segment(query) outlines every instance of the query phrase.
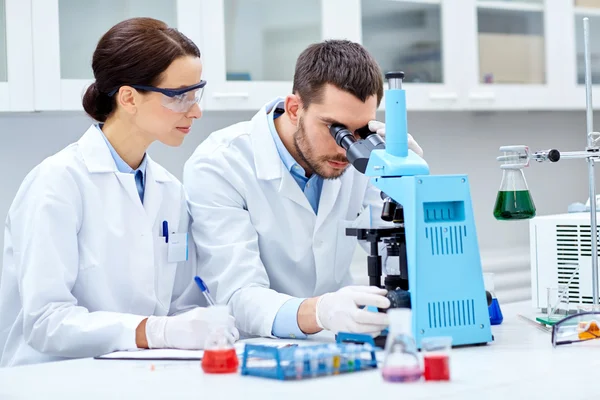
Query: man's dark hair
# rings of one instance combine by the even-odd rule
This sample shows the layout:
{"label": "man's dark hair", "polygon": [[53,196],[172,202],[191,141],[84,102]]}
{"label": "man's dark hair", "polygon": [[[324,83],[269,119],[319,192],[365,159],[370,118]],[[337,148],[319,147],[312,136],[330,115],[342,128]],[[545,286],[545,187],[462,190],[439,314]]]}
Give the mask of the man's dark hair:
{"label": "man's dark hair", "polygon": [[329,40],[313,44],[303,51],[297,59],[293,83],[293,93],[299,95],[302,100],[305,109],[312,103],[321,101],[323,88],[326,84],[330,84],[353,95],[364,102],[372,95],[376,95],[378,107],[383,96],[383,82],[381,69],[373,57],[362,45],[346,40]]}

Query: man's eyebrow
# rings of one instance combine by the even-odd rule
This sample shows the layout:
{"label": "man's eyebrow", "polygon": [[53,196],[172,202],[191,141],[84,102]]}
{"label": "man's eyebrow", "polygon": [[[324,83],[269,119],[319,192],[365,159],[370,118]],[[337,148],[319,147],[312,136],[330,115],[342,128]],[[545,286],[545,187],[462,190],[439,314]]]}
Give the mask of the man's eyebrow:
{"label": "man's eyebrow", "polygon": [[336,120],[332,118],[326,117],[319,117],[319,119],[325,123],[331,125],[345,125]]}

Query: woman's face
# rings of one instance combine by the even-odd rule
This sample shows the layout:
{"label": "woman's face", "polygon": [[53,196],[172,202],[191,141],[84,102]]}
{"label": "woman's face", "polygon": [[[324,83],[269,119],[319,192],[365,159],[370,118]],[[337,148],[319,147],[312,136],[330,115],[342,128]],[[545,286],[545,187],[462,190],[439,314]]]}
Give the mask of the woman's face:
{"label": "woman's face", "polygon": [[[189,132],[194,119],[198,119],[203,115],[200,106],[194,100],[195,96],[204,89],[196,89],[181,95],[187,100],[181,103],[186,105],[182,110],[174,111],[173,108],[181,110],[181,104],[175,107],[171,106],[174,100],[161,93],[151,92],[139,93],[140,100],[137,104],[137,111],[134,117],[134,122],[141,131],[148,135],[150,141],[157,140],[169,146],[177,146],[181,145],[185,137]],[[193,56],[184,56],[174,60],[171,64],[163,73],[159,82],[155,87],[165,89],[178,89],[195,85],[201,82],[202,68],[201,59]]]}

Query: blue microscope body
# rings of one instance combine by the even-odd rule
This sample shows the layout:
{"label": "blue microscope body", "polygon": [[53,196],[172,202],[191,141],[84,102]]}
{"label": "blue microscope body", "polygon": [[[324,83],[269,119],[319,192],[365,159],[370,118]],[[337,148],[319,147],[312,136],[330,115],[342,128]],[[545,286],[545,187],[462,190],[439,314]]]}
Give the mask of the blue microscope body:
{"label": "blue microscope body", "polygon": [[453,346],[483,344],[493,341],[490,325],[490,319],[471,199],[469,181],[467,175],[429,175],[429,165],[418,155],[408,148],[406,101],[405,91],[401,87],[402,72],[385,74],[391,86],[385,93],[385,114],[386,132],[385,145],[374,149],[370,153],[364,174],[373,178],[371,183],[403,209],[406,265],[412,315],[413,335],[419,348],[424,337],[451,336]]}

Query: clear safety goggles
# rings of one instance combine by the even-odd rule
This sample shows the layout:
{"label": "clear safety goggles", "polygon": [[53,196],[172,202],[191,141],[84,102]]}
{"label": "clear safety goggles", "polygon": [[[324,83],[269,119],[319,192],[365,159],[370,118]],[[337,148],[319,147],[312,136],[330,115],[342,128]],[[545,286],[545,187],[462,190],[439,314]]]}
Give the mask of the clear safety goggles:
{"label": "clear safety goggles", "polygon": [[583,312],[565,317],[553,325],[552,332],[552,342],[553,346],[582,342],[600,338],[600,312],[590,311],[592,312]]}
{"label": "clear safety goggles", "polygon": [[[161,104],[166,108],[175,112],[188,112],[193,106],[201,101],[206,83],[203,79],[200,83],[187,87],[175,89],[157,88],[157,87],[141,85],[130,85],[131,87],[142,90],[160,93],[164,96],[162,96]],[[116,89],[109,93],[109,96],[114,95],[118,89]]]}

